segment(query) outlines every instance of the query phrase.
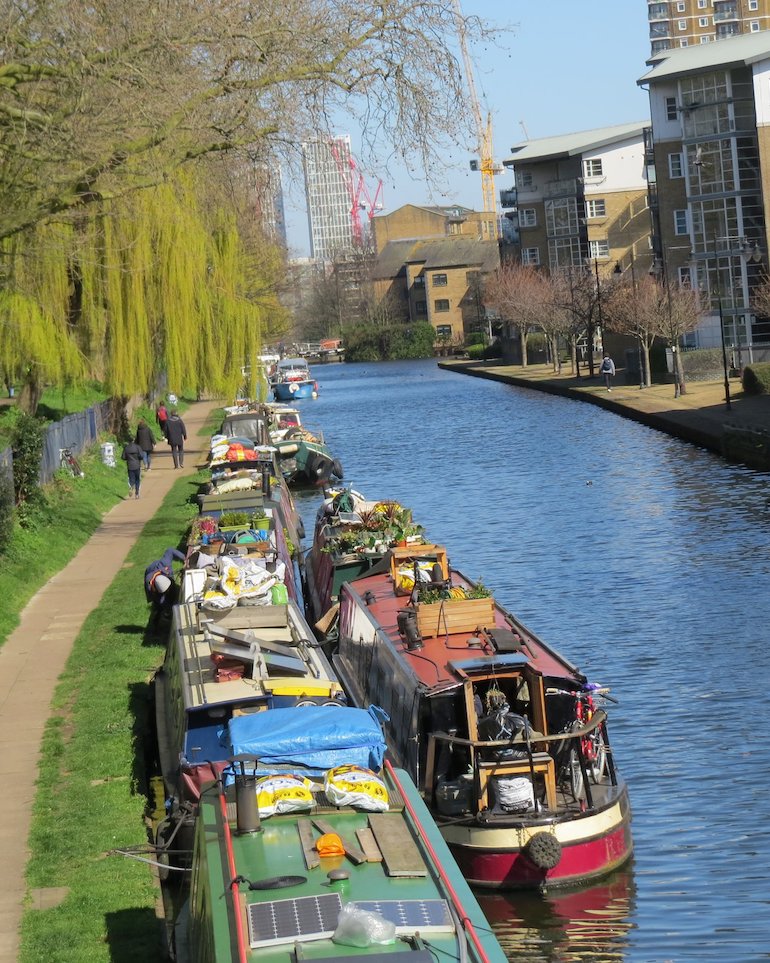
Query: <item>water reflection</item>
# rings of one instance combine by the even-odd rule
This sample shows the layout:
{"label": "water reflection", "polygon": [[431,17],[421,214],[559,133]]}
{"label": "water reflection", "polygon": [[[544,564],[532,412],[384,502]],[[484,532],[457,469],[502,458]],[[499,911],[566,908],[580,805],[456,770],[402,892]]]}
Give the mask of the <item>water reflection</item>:
{"label": "water reflection", "polygon": [[595,886],[563,893],[552,891],[546,895],[528,894],[478,894],[480,903],[509,959],[526,963],[598,963],[625,960],[635,893],[633,874],[630,868],[624,868]]}

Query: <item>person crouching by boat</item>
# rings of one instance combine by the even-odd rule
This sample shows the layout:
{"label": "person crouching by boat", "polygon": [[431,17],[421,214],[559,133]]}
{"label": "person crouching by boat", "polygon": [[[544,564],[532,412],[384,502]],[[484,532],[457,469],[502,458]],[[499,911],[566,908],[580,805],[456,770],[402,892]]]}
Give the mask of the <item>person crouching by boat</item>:
{"label": "person crouching by boat", "polygon": [[151,457],[155,446],[156,440],[154,434],[144,418],[141,418],[138,423],[135,439],[135,441],[142,450],[145,469],[149,470],[151,466]]}
{"label": "person crouching by boat", "polygon": [[161,558],[150,563],[145,570],[144,577],[144,583],[146,598],[152,605],[151,623],[155,623],[162,617],[170,616],[171,610],[177,599],[177,587],[174,581],[173,560],[185,561],[185,555],[170,546]]}

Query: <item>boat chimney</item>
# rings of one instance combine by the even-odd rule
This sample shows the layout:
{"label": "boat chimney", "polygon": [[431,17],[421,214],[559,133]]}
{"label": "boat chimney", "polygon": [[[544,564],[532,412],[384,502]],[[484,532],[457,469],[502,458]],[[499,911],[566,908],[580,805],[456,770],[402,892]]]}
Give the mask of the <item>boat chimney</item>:
{"label": "boat chimney", "polygon": [[[261,826],[257,802],[256,784],[257,780],[256,772],[257,758],[246,754],[239,754],[229,760],[232,765],[235,779],[235,794],[237,831],[238,835],[255,833],[261,831]],[[248,762],[250,772],[245,771]]]}
{"label": "boat chimney", "polygon": [[416,612],[411,609],[403,609],[398,611],[397,616],[397,621],[398,631],[406,643],[408,650],[413,651],[423,647],[423,641],[418,626]]}

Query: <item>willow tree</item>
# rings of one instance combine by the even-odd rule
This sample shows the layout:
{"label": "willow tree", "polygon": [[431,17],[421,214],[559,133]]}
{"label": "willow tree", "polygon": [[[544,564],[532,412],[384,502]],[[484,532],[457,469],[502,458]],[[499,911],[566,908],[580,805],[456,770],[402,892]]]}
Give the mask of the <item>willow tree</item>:
{"label": "willow tree", "polygon": [[[435,170],[442,147],[471,138],[471,118],[456,50],[454,5],[446,0],[214,0],[202,4],[195,0],[104,0],[85,4],[78,0],[53,0],[32,4],[22,0],[2,0],[0,90],[0,238],[22,232],[54,216],[163,182],[174,170],[208,154],[241,151],[267,159],[338,124],[342,114],[363,131],[363,142],[386,157],[395,152],[421,171]],[[467,18],[466,31],[473,40],[486,31],[478,18]]]}

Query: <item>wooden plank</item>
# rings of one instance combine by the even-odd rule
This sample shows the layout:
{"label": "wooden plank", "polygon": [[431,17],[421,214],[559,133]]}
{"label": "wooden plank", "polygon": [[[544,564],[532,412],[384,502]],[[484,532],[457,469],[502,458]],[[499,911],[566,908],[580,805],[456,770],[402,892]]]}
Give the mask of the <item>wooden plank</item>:
{"label": "wooden plank", "polygon": [[315,848],[315,844],[311,824],[309,819],[304,817],[299,817],[297,821],[297,827],[302,847],[304,859],[308,870],[316,868],[320,865],[320,858]]}
{"label": "wooden plank", "polygon": [[335,833],[340,837],[346,856],[355,864],[360,864],[368,861],[365,853],[339,833],[328,821],[316,818],[313,818],[312,823],[323,833]]}
{"label": "wooden plank", "polygon": [[383,857],[370,828],[356,829],[356,835],[360,845],[367,857],[367,862],[382,862]]}
{"label": "wooden plank", "polygon": [[400,816],[394,818],[395,814],[381,813],[377,814],[371,813],[369,817],[369,823],[381,853],[387,874],[394,877],[415,877],[428,875],[424,860],[406,825]]}

